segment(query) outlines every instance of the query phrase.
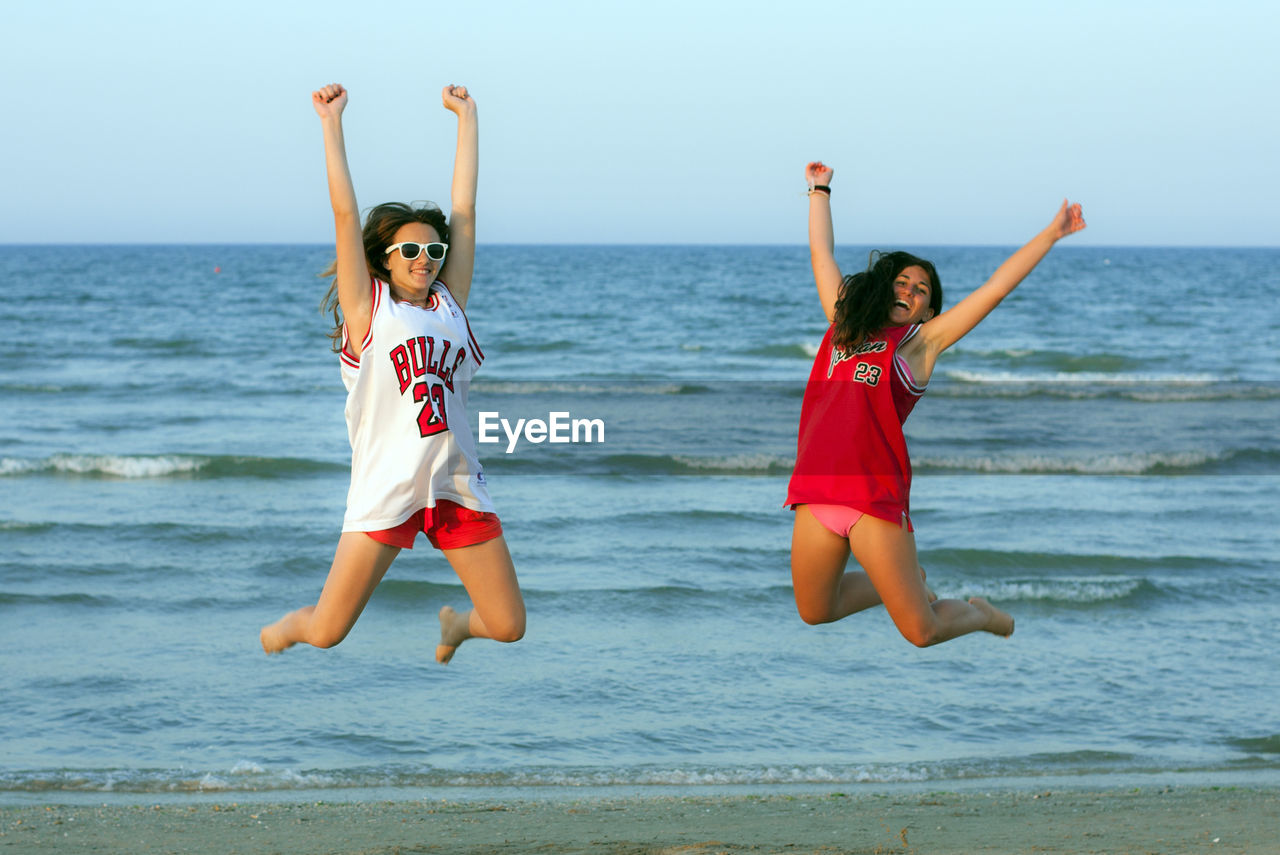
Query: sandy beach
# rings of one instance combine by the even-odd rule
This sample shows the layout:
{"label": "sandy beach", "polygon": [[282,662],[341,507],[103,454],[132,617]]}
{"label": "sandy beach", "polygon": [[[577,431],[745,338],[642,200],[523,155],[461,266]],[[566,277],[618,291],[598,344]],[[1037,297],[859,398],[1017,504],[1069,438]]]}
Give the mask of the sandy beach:
{"label": "sandy beach", "polygon": [[362,855],[401,853],[680,853],[684,855],[723,853],[913,853],[944,855],[978,853],[1185,853],[1189,852],[1280,853],[1280,789],[1221,787],[1141,787],[1124,789],[893,793],[815,793],[803,795],[664,796],[647,798],[520,801],[436,801],[267,803],[237,802],[83,807],[49,805],[0,808],[0,853],[288,853]]}

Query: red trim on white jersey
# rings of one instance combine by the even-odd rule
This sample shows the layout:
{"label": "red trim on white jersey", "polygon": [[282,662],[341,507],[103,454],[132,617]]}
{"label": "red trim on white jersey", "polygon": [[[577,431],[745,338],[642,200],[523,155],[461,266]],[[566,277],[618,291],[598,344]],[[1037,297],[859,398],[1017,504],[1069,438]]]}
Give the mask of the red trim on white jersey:
{"label": "red trim on white jersey", "polygon": [[[443,286],[448,294],[452,306],[456,308],[460,314],[466,326],[471,353],[475,359],[478,366],[484,359],[484,355],[478,344],[472,331],[469,322],[466,312],[457,301],[453,295],[447,284],[444,280],[437,279],[436,281]],[[434,291],[432,295],[433,300],[436,295]]]}
{"label": "red trim on white jersey", "polygon": [[477,364],[482,363],[484,359],[484,355],[477,342],[472,331],[464,309],[463,314],[463,319],[467,327],[468,339],[472,349],[472,352],[476,360]]}
{"label": "red trim on white jersey", "polygon": [[[372,277],[370,282],[371,294],[370,326],[362,343],[362,353],[367,350],[372,341],[372,332],[373,328],[372,317],[376,313],[381,301],[381,291],[377,286],[377,279]],[[339,353],[340,359],[346,364],[353,368],[360,368],[360,356],[350,351],[350,341],[348,329],[344,318],[342,330],[342,346]]]}

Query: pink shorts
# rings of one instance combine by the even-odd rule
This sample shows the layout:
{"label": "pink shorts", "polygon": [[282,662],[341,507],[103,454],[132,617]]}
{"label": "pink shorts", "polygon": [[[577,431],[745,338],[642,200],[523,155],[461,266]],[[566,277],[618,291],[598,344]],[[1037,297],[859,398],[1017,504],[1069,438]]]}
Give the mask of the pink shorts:
{"label": "pink shorts", "polygon": [[384,530],[365,532],[368,536],[381,543],[401,548],[412,549],[417,533],[422,531],[435,548],[442,549],[454,549],[473,545],[497,538],[502,534],[502,528],[497,514],[473,510],[448,500],[439,500],[435,506],[420,509],[400,525]]}
{"label": "pink shorts", "polygon": [[848,506],[832,504],[819,504],[809,503],[807,506],[811,514],[826,528],[839,537],[847,539],[852,528],[863,516],[862,512]]}

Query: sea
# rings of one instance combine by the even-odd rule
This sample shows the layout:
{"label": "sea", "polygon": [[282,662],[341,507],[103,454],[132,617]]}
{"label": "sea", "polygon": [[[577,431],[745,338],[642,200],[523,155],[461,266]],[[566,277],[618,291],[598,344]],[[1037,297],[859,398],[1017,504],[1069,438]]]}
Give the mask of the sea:
{"label": "sea", "polygon": [[[470,415],[486,473],[528,605],[528,634],[517,644],[468,641],[447,667],[433,661],[439,607],[467,605],[459,580],[424,538],[397,559],[349,637],[330,651],[300,646],[267,658],[258,644],[259,627],[318,597],[338,539],[350,473],[343,387],[319,309],[331,247],[316,245],[0,246],[0,804],[181,799],[453,797],[581,792],[840,790],[907,784],[940,789],[1026,780],[1280,782],[1280,249],[1093,247],[1064,242],[973,332],[945,354],[905,429],[915,470],[911,507],[921,562],[940,597],[985,596],[1017,618],[1012,639],[979,633],[923,650],[904,641],[880,607],[816,628],[798,619],[788,574],[792,513],[783,507],[805,381],[826,325],[802,246],[480,246],[468,317],[487,359],[470,389]],[[901,246],[936,262],[949,305],[983,282],[1013,247]],[[845,272],[864,267],[870,247],[838,247]]]}

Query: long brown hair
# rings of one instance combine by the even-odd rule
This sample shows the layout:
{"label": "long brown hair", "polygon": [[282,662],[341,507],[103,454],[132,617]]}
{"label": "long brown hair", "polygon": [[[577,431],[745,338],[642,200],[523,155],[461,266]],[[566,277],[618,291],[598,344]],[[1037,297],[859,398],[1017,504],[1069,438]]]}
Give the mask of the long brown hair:
{"label": "long brown hair", "polygon": [[889,325],[890,314],[895,297],[894,283],[900,273],[907,267],[918,266],[926,271],[931,281],[930,307],[936,316],[942,309],[942,286],[934,264],[904,251],[884,253],[872,250],[867,270],[844,277],[835,310],[833,344],[838,349],[847,350],[857,347],[877,332]]}
{"label": "long brown hair", "polygon": [[[439,207],[430,202],[417,202],[410,204],[393,202],[378,205],[368,212],[362,232],[362,239],[367,267],[374,278],[389,282],[390,273],[386,263],[385,249],[393,243],[396,232],[403,226],[410,223],[422,223],[430,226],[437,232],[441,241],[447,243],[449,232],[448,221]],[[321,312],[331,314],[334,324],[328,334],[334,352],[339,352],[342,346],[343,320],[339,303],[336,277],[337,265],[336,259],[319,275],[323,277],[335,277],[321,304]]]}

